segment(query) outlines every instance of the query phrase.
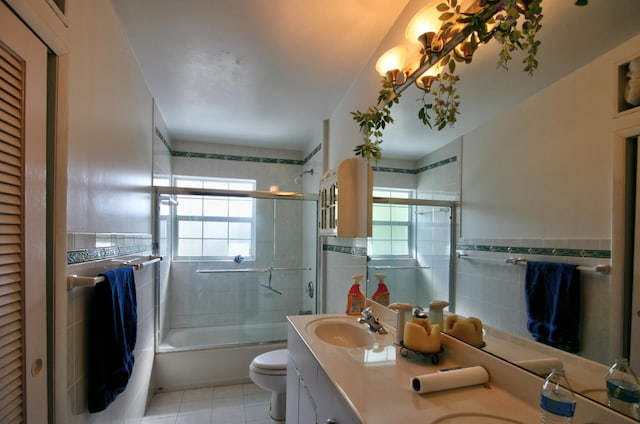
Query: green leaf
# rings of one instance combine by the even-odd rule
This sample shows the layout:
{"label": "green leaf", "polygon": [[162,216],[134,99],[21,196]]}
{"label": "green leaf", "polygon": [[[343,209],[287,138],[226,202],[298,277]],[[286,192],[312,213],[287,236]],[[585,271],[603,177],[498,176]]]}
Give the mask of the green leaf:
{"label": "green leaf", "polygon": [[444,21],[448,20],[454,16],[454,13],[452,12],[445,12],[447,13],[444,13],[438,18],[442,21]]}
{"label": "green leaf", "polygon": [[584,6],[588,5],[588,0],[576,0],[575,3],[576,6]]}
{"label": "green leaf", "polygon": [[449,10],[449,5],[445,3],[439,3],[436,7],[436,9],[440,12],[445,12]]}

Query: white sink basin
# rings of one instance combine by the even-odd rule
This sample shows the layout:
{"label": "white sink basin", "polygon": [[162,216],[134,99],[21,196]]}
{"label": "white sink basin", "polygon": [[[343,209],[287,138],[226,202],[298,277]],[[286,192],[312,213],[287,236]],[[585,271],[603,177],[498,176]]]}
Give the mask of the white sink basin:
{"label": "white sink basin", "polygon": [[324,342],[337,346],[355,348],[367,347],[373,345],[376,340],[375,336],[363,325],[358,323],[355,318],[321,318],[308,324],[308,329],[317,337]]}
{"label": "white sink basin", "polygon": [[455,413],[440,418],[433,422],[433,424],[522,424],[522,422],[517,420],[498,416],[491,414],[467,412]]}

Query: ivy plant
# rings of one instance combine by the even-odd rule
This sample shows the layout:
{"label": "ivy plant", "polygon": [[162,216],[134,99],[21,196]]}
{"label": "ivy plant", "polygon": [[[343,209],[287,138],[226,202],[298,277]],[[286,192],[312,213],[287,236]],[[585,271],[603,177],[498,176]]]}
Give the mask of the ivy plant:
{"label": "ivy plant", "polygon": [[376,107],[370,107],[364,112],[359,110],[351,113],[354,120],[359,124],[360,130],[364,137],[364,142],[354,148],[355,155],[365,157],[370,163],[372,158],[377,162],[381,156],[381,147],[383,131],[387,125],[394,122],[390,112],[393,105],[399,103],[400,95],[394,92],[392,83],[385,78],[382,79],[382,88],[379,92]]}
{"label": "ivy plant", "polygon": [[[542,0],[478,0],[480,11],[469,13],[461,10],[458,0],[442,0],[436,7],[440,14],[441,27],[437,35],[439,41],[444,44],[460,32],[464,38],[467,48],[472,53],[480,45],[495,40],[500,44],[497,63],[498,67],[508,70],[515,51],[524,52],[523,70],[532,76],[538,66],[537,55],[541,43],[536,37],[542,26]],[[422,98],[418,99],[419,104],[418,117],[422,123],[432,129],[442,130],[448,125],[454,125],[459,114],[460,98],[456,91],[456,84],[459,78],[455,73],[457,63],[470,62],[470,54],[467,58],[457,47],[441,55],[436,54],[436,60],[446,71],[434,77],[430,90],[424,92]],[[364,142],[354,148],[355,154],[377,162],[381,157],[381,147],[383,132],[386,126],[392,124],[391,107],[399,102],[400,94],[395,92],[392,84],[384,77],[376,105],[364,111],[351,112],[353,119],[357,122],[364,137]],[[575,6],[588,6],[588,0],[575,0]],[[421,59],[421,66],[430,59],[425,53]],[[493,12],[493,16],[486,15]]]}

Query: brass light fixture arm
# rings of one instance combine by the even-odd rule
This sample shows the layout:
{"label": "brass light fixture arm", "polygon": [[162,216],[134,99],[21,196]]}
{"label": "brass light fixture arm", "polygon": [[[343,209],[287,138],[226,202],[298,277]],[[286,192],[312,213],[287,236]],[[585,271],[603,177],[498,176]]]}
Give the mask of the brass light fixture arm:
{"label": "brass light fixture arm", "polygon": [[[404,82],[394,87],[394,93],[384,104],[388,103],[394,98],[399,95],[410,86],[428,70],[460,44],[464,42],[468,35],[465,35],[461,29],[448,40],[444,44],[442,50],[436,53],[434,52],[430,54],[427,60],[415,70],[408,74]],[[492,4],[474,12],[479,14],[479,18],[481,22],[485,23],[492,19],[499,10],[499,4]],[[475,13],[472,11],[468,11],[464,13]]]}

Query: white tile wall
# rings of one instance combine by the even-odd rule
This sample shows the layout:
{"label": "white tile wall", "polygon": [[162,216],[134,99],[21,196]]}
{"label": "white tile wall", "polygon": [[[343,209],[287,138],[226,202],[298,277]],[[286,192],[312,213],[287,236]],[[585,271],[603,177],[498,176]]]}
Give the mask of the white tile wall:
{"label": "white tile wall", "polygon": [[[523,337],[530,339],[531,337],[526,327],[527,317],[525,302],[525,266],[509,264],[503,262],[507,257],[514,256],[505,253],[471,252],[473,256],[480,259],[457,259],[455,312],[465,316],[474,316],[480,318],[484,323]],[[581,274],[582,287],[581,356],[605,364],[611,362],[615,354],[609,344],[601,341],[607,340],[611,325],[610,302],[603,300],[610,298],[611,275],[594,272],[584,271]],[[528,255],[517,255],[529,260],[548,261],[570,263],[587,266],[594,266],[609,260],[566,257],[561,258],[555,257]],[[531,240],[521,241],[527,246],[549,244],[540,240],[536,243]],[[567,245],[594,246],[575,241],[565,241]],[[503,240],[499,245],[505,245]]]}
{"label": "white tile wall", "polygon": [[[105,411],[90,415],[87,410],[88,370],[88,326],[87,313],[92,301],[92,288],[76,288],[69,290],[68,302],[69,306],[67,329],[68,336],[67,377],[68,408],[67,415],[69,424],[91,422],[110,423],[139,422],[144,416],[147,402],[151,394],[151,377],[154,355],[154,284],[155,268],[157,264],[135,271],[138,320],[137,340],[134,352],[135,360],[134,370],[126,389]],[[68,273],[84,276],[94,276],[113,266],[113,262],[109,260],[76,265],[69,265]]]}

